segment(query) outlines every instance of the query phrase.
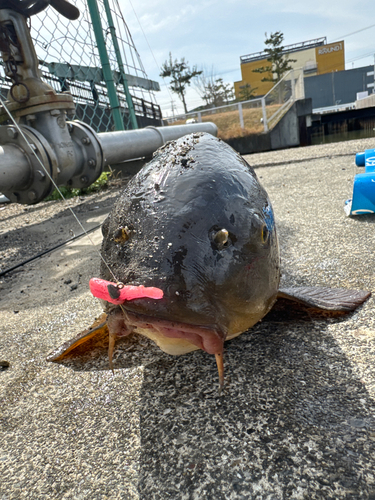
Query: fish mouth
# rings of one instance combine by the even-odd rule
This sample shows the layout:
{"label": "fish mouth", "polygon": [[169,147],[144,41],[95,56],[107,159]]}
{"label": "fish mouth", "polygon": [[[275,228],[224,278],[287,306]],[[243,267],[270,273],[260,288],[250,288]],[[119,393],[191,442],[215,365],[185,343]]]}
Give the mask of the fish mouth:
{"label": "fish mouth", "polygon": [[209,325],[201,325],[182,322],[134,312],[129,310],[122,305],[112,310],[108,316],[107,323],[110,334],[117,336],[124,336],[134,332],[139,333],[148,337],[155,341],[162,350],[170,354],[182,354],[197,349],[201,349],[210,354],[222,353],[226,334],[223,328],[213,324]]}
{"label": "fish mouth", "polygon": [[109,332],[109,343],[108,354],[110,367],[113,372],[113,364],[112,360],[115,342],[117,336],[127,335],[133,332],[139,333],[146,336],[152,340],[158,345],[160,349],[169,354],[176,355],[184,354],[196,349],[201,349],[210,354],[215,355],[219,378],[219,395],[221,394],[224,386],[224,367],[223,358],[224,342],[226,338],[226,332],[221,328],[215,325],[199,325],[170,320],[126,310],[122,304],[119,307],[111,311],[107,318],[107,324]]}

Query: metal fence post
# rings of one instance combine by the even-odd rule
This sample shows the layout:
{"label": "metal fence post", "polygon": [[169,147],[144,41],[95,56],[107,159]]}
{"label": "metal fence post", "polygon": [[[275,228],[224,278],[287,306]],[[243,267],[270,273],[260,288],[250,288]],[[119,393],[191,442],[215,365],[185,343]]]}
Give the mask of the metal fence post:
{"label": "metal fence post", "polygon": [[262,98],[261,101],[262,105],[263,121],[264,128],[264,132],[268,132],[267,116],[266,111],[265,98]]}
{"label": "metal fence post", "polygon": [[293,103],[296,99],[295,86],[294,74],[294,72],[292,69],[291,72],[291,83],[292,99]]}
{"label": "metal fence post", "polygon": [[102,65],[102,69],[105,81],[107,86],[108,96],[110,102],[111,110],[115,126],[115,130],[124,130],[124,126],[123,119],[121,115],[121,107],[117,95],[113,76],[108,55],[104,38],[101,20],[96,0],[87,0],[87,2],[91,18],[93,28]]}
{"label": "metal fence post", "polygon": [[197,116],[198,114],[198,122],[201,123],[202,121],[202,119],[201,112],[198,112]]}
{"label": "metal fence post", "polygon": [[298,88],[298,99],[304,99],[305,97],[304,81],[304,77],[303,70],[300,69],[299,76],[297,80]]}
{"label": "metal fence post", "polygon": [[243,116],[242,103],[238,103],[238,105],[239,119],[241,128],[244,129],[244,121]]}
{"label": "metal fence post", "polygon": [[132,126],[132,129],[138,129],[138,125],[136,117],[133,103],[131,95],[129,91],[128,83],[125,75],[123,63],[121,54],[119,46],[117,39],[116,32],[111,11],[108,0],[103,0],[109,28],[111,35],[114,48],[121,78],[121,82],[123,86],[128,108],[131,126]]}

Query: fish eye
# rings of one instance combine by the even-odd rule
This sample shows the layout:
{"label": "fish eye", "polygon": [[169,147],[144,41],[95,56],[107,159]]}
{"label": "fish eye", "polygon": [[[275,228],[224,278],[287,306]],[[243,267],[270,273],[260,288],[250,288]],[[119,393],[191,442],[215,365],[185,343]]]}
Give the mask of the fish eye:
{"label": "fish eye", "polygon": [[212,239],[217,248],[220,250],[226,246],[228,245],[229,239],[229,232],[225,229],[224,228],[214,232],[212,236]]}
{"label": "fish eye", "polygon": [[262,244],[266,244],[268,242],[270,234],[268,228],[266,224],[263,224],[261,230],[261,240]]}
{"label": "fish eye", "polygon": [[134,230],[133,230],[127,226],[123,227],[121,227],[116,230],[113,235],[113,239],[115,243],[123,244],[130,239],[130,238],[134,232]]}

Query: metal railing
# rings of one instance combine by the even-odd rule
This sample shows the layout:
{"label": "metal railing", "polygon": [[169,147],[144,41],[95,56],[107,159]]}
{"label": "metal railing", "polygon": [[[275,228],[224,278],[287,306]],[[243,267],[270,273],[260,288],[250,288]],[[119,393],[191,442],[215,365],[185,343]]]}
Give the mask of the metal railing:
{"label": "metal railing", "polygon": [[[287,54],[298,51],[302,49],[308,49],[327,44],[327,36],[318,38],[284,46],[282,54]],[[268,52],[264,51],[258,52],[246,55],[240,57],[241,64],[258,60],[267,59],[269,56]]]}
{"label": "metal railing", "polygon": [[294,69],[286,73],[282,79],[263,97],[202,110],[179,115],[167,119],[169,124],[185,121],[194,121],[199,122],[211,120],[218,126],[220,132],[223,129],[222,123],[233,128],[237,127],[240,132],[257,133],[267,132],[269,129],[273,128],[293,103],[297,100],[304,99],[304,81],[302,69]]}
{"label": "metal railing", "polygon": [[[88,124],[97,132],[106,132],[114,129],[114,124],[108,95],[105,83],[100,81],[95,83],[87,81],[80,81],[66,78],[60,79],[47,71],[42,71],[42,79],[58,92],[67,91],[72,95],[76,107],[76,111],[72,119],[78,119]],[[162,126],[162,115],[160,106],[139,96],[133,95],[132,98],[135,114],[140,128],[149,125]],[[3,65],[0,61],[0,96],[5,100],[12,85],[11,79],[1,75],[3,69]],[[129,119],[128,114],[128,107],[125,95],[121,88],[118,88],[117,93],[121,111],[126,124]]]}

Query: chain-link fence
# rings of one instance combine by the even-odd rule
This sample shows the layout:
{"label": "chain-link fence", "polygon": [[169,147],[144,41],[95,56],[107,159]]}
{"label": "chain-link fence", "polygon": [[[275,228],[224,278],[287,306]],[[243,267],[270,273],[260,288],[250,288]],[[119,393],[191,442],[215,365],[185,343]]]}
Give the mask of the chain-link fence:
{"label": "chain-link fence", "polygon": [[[40,13],[29,18],[30,30],[44,80],[58,92],[68,92],[72,94],[76,107],[76,113],[73,118],[86,122],[98,132],[115,130],[112,107],[107,83],[103,73],[103,66],[99,53],[88,5],[91,0],[71,0],[80,9],[80,17],[73,22],[60,15],[53,8],[48,7]],[[134,128],[131,117],[133,107],[137,126],[142,127],[149,125],[161,125],[161,112],[153,92],[160,90],[158,83],[149,80],[120,9],[118,0],[96,0],[98,11],[114,85],[124,130]],[[4,100],[12,83],[5,75],[3,66],[0,66],[0,93]],[[126,84],[132,100],[126,94]]]}

